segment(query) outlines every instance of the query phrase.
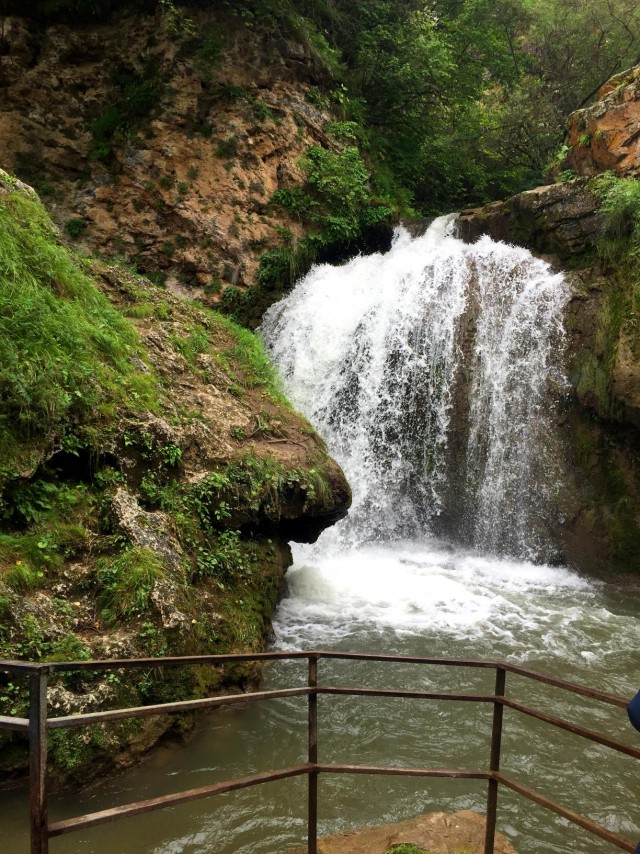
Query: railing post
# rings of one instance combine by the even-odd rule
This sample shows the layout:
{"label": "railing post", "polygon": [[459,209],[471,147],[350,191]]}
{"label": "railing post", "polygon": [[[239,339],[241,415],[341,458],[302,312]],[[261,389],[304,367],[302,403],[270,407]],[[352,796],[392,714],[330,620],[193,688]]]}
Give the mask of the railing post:
{"label": "railing post", "polygon": [[[489,779],[488,784],[486,827],[484,854],[494,854],[495,835],[497,814],[498,782],[494,779]],[[493,722],[490,761],[490,771],[498,772],[500,768],[501,745],[502,735],[503,713],[504,708],[501,702],[494,702]],[[506,672],[503,668],[496,667],[495,697],[504,697]]]}
{"label": "railing post", "polygon": [[[308,854],[317,854],[318,789],[318,773],[315,769],[308,774]],[[311,693],[308,698],[308,761],[310,766],[316,766],[318,758],[318,736],[317,693]],[[318,661],[316,656],[310,655],[308,661],[308,684],[311,689],[317,687],[317,669]]]}
{"label": "railing post", "polygon": [[29,674],[29,740],[30,762],[30,826],[31,854],[49,854],[47,794],[47,668],[41,667]]}

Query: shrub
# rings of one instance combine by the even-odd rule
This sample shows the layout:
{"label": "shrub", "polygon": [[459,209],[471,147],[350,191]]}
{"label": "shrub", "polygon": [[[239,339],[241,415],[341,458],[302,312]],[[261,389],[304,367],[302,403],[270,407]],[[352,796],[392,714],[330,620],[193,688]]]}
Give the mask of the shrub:
{"label": "shrub", "polygon": [[603,217],[606,232],[604,245],[600,248],[607,250],[607,241],[620,244],[625,244],[630,255],[636,258],[640,255],[640,181],[633,178],[618,178],[612,173],[607,173],[594,180],[593,184],[596,194],[600,200],[600,212]]}
{"label": "shrub", "polygon": [[65,232],[73,239],[75,239],[82,235],[86,228],[86,223],[84,219],[80,218],[74,218],[67,221],[65,225]]}

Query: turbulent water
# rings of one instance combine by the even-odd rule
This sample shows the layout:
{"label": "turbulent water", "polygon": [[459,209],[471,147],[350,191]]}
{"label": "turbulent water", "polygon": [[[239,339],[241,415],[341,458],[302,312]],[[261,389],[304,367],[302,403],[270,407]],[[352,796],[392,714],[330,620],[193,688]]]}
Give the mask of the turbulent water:
{"label": "turbulent water", "polygon": [[423,237],[413,238],[400,228],[389,253],[356,258],[344,267],[316,266],[288,297],[268,311],[260,331],[283,376],[288,394],[327,440],[333,455],[342,463],[355,495],[348,522],[338,527],[334,536],[343,546],[421,536],[435,528],[453,539],[495,553],[531,558],[544,553],[555,480],[550,442],[552,413],[548,393],[562,339],[561,314],[568,295],[562,277],[525,250],[483,239],[471,247],[452,236],[453,217],[437,219]]}

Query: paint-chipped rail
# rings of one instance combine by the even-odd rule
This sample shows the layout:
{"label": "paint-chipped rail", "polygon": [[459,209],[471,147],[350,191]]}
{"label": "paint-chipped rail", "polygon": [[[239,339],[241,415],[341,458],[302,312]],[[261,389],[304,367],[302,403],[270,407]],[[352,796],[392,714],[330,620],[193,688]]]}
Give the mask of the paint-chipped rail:
{"label": "paint-chipped rail", "polygon": [[[487,780],[487,812],[484,854],[494,853],[499,787],[504,787],[545,808],[623,851],[636,852],[634,843],[500,772],[502,730],[504,709],[529,716],[546,724],[640,760],[640,750],[606,736],[529,707],[505,696],[506,674],[510,673],[526,679],[541,682],[575,695],[622,708],[627,705],[627,699],[503,662],[366,654],[315,650],[232,655],[61,662],[45,664],[0,660],[0,673],[27,676],[29,685],[29,718],[0,716],[0,729],[28,733],[30,754],[30,826],[31,854],[49,854],[49,839],[78,830],[224,793],[298,776],[308,776],[308,853],[317,854],[318,778],[319,774],[390,775],[412,777]],[[306,763],[287,768],[272,770],[160,797],[143,800],[53,823],[48,821],[47,776],[47,735],[49,730],[90,725],[124,719],[211,709],[238,702],[262,702],[272,699],[307,696],[308,708],[308,758]],[[487,769],[418,768],[387,766],[327,764],[318,761],[318,695],[339,695],[452,701],[493,705],[491,748]],[[128,670],[148,667],[217,666],[244,661],[272,661],[276,660],[306,660],[308,664],[307,686],[183,701],[49,718],[47,711],[47,685],[50,674],[63,672]],[[452,693],[331,686],[318,684],[318,662],[323,659],[485,669],[495,672],[494,694]]]}

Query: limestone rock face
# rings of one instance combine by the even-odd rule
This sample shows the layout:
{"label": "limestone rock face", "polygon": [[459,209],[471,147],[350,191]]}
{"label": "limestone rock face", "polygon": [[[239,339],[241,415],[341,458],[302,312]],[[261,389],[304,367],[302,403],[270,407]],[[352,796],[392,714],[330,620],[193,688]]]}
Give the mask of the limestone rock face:
{"label": "limestone rock face", "polygon": [[623,177],[634,177],[640,175],[640,65],[610,79],[599,92],[595,103],[570,115],[568,122],[568,135],[567,140],[570,150],[563,164],[564,168],[571,169],[581,176],[592,176],[610,170]]}
{"label": "limestone rock face", "polygon": [[[268,206],[274,191],[302,185],[299,157],[312,145],[336,148],[323,129],[331,114],[310,100],[310,84],[322,81],[324,73],[305,47],[246,27],[227,11],[188,9],[198,31],[207,30],[216,55],[203,60],[196,43],[171,31],[162,15],[122,15],[112,22],[77,28],[54,23],[40,31],[33,22],[18,17],[4,18],[3,33],[7,46],[0,71],[0,140],[4,167],[35,186],[60,227],[75,220],[77,243],[95,252],[125,258],[141,272],[159,275],[171,291],[215,305],[228,286],[244,289],[255,284],[261,254],[302,236],[302,224],[282,209]],[[130,99],[141,101],[133,114],[127,112]]]}

